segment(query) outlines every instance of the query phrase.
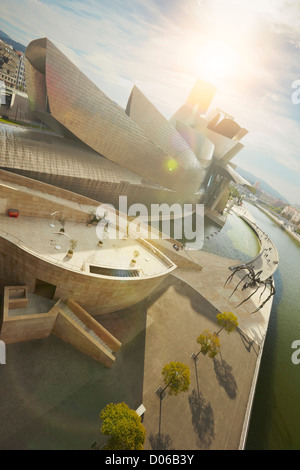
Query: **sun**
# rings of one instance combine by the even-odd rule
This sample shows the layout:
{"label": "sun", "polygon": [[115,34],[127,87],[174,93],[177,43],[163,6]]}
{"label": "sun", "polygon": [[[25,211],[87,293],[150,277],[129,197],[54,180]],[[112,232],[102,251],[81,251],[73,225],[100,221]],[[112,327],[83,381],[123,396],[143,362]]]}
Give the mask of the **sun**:
{"label": "sun", "polygon": [[237,56],[233,48],[224,42],[217,42],[215,43],[208,43],[202,47],[198,56],[196,67],[197,67],[197,71],[201,77],[210,81],[218,81],[235,74],[237,67]]}

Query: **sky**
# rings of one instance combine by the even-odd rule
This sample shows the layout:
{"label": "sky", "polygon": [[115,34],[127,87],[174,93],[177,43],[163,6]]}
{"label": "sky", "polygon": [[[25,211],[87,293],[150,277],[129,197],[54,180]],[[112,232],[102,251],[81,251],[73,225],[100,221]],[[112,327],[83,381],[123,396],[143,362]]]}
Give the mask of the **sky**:
{"label": "sky", "polygon": [[111,99],[125,108],[133,85],[137,86],[168,120],[184,102],[198,77],[214,83],[217,88],[212,107],[219,107],[235,118],[239,125],[250,132],[241,140],[245,147],[232,162],[266,181],[292,204],[300,203],[300,1],[285,0],[72,0],[0,0],[0,28],[12,38],[27,46],[31,40],[41,37],[47,37],[88,77]]}

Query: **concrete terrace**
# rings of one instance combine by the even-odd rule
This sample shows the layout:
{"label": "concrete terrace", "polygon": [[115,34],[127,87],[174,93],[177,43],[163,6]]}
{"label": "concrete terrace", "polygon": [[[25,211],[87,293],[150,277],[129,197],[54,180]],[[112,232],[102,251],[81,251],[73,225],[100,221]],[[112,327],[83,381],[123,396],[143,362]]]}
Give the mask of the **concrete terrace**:
{"label": "concrete terrace", "polygon": [[[163,255],[157,256],[157,250],[147,243],[131,238],[124,238],[125,234],[116,239],[109,239],[109,231],[104,233],[105,237],[101,246],[97,245],[99,240],[95,226],[88,227],[86,223],[67,221],[65,227],[65,233],[59,232],[61,225],[56,219],[54,228],[50,227],[51,219],[21,216],[17,218],[12,218],[0,215],[0,233],[9,238],[20,246],[30,250],[47,261],[59,264],[62,268],[89,273],[89,265],[94,265],[114,269],[137,269],[141,277],[156,275],[168,269],[173,263]],[[72,258],[67,257],[71,239],[77,240],[77,244]],[[131,262],[133,258],[136,262],[133,267]]]}
{"label": "concrete terrace", "polygon": [[[138,271],[139,277],[151,277],[162,273],[175,266],[170,259],[145,240],[149,236],[147,227],[140,223],[140,231],[136,232],[136,226],[130,224],[125,215],[119,214],[110,207],[84,197],[27,179],[0,171],[0,188],[2,196],[0,198],[0,235],[9,239],[14,243],[34,253],[41,258],[65,268],[90,274],[90,265],[96,265],[110,269],[134,269]],[[8,217],[5,208],[8,198],[17,208],[21,205],[19,218]],[[95,225],[87,226],[87,222],[91,219],[92,214],[97,214],[102,220],[97,232]],[[72,240],[76,240],[77,244],[72,258],[66,257]],[[104,243],[99,246],[99,238]],[[16,183],[10,180],[16,178]],[[64,223],[59,222],[64,218]]]}

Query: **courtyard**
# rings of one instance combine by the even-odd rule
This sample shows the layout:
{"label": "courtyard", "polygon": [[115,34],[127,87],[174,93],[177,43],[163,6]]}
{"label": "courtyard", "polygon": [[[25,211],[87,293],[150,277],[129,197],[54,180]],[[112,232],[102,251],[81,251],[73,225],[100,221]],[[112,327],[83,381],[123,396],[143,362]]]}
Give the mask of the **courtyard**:
{"label": "courtyard", "polygon": [[[88,449],[95,440],[101,448],[105,441],[100,432],[99,412],[107,403],[124,401],[135,410],[143,403],[146,409],[144,420],[147,434],[145,449],[235,449],[239,447],[254,373],[259,353],[259,346],[239,329],[230,335],[221,332],[221,352],[214,360],[200,355],[197,367],[189,355],[197,351],[196,337],[206,328],[217,331],[216,316],[218,309],[201,295],[198,291],[177,277],[170,275],[148,298],[138,304],[120,311],[99,316],[100,323],[123,343],[115,362],[109,370],[82,354],[52,335],[46,339],[7,345],[7,364],[0,369],[2,388],[0,436],[0,449]],[[154,391],[162,382],[161,369],[169,361],[180,361],[189,365],[191,373],[191,383],[189,391],[176,397],[167,396],[163,402],[160,415],[160,402]],[[161,432],[159,435],[159,420],[161,420]],[[207,255],[211,261],[214,255]]]}

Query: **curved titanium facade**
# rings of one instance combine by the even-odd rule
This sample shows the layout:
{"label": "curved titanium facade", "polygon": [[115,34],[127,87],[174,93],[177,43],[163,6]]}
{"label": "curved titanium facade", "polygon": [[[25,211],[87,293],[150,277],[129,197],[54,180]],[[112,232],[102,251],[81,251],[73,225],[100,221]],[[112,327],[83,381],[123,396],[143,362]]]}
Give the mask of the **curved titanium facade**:
{"label": "curved titanium facade", "polygon": [[32,178],[91,198],[100,202],[113,204],[118,208],[119,200],[119,195],[127,195],[129,205],[139,202],[146,204],[148,200],[159,203],[176,200],[176,193],[154,183],[133,172],[128,170],[105,158],[82,143],[50,133],[41,132],[37,130],[17,126],[1,125],[0,130],[0,168]]}
{"label": "curved titanium facade", "polygon": [[187,183],[193,188],[198,190],[203,181],[205,174],[204,168],[200,163],[195,154],[194,149],[189,146],[187,142],[180,134],[162,115],[155,107],[135,85],[128,101],[126,112],[132,120],[136,122],[146,135],[162,149],[165,154],[169,155],[172,159],[173,165],[165,169],[170,172],[179,173],[179,185],[176,191],[181,192]]}
{"label": "curved titanium facade", "polygon": [[[233,117],[219,109],[211,110],[210,106],[216,91],[214,86],[202,80],[197,80],[185,103],[168,121],[135,85],[132,91],[125,110],[111,100],[94,84],[60,51],[46,38],[31,41],[26,50],[26,66],[27,88],[33,115],[65,138],[70,152],[72,145],[85,148],[78,159],[76,151],[70,158],[69,171],[66,164],[67,159],[61,150],[48,161],[45,151],[41,151],[41,166],[44,170],[33,176],[29,168],[22,168],[23,162],[14,160],[14,165],[10,165],[12,170],[94,198],[115,204],[118,195],[126,195],[130,203],[141,202],[147,205],[154,203],[191,203],[217,201],[219,192],[224,192],[224,184],[235,178],[231,173],[219,174],[218,162],[228,163],[244,147],[239,141],[248,131],[236,123]],[[213,180],[217,183],[212,186],[209,182]],[[9,168],[9,161],[3,167]]]}
{"label": "curved titanium facade", "polygon": [[[203,178],[201,166],[192,151],[187,149],[187,145],[182,141],[188,153],[188,158],[182,158],[178,155],[171,154],[159,146],[160,142],[150,140],[138,123],[128,117],[122,108],[112,101],[100,90],[66,57],[47,39],[39,39],[29,44],[26,51],[28,62],[29,76],[35,78],[29,83],[28,92],[32,98],[32,111],[47,112],[66,129],[91,148],[117,164],[142,176],[166,188],[181,192],[183,187],[194,193],[198,190]],[[43,85],[35,82],[37,78],[41,79],[41,73],[46,87],[45,106],[41,106],[42,100],[37,92],[43,89]],[[169,159],[175,159],[177,164],[173,171],[169,171]]]}

